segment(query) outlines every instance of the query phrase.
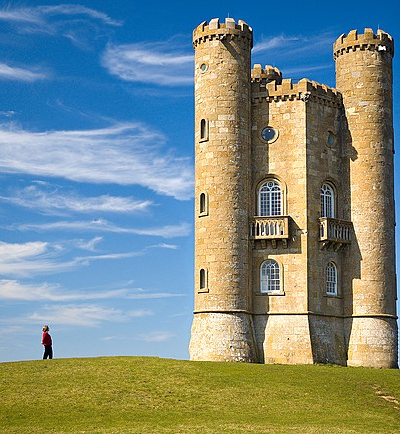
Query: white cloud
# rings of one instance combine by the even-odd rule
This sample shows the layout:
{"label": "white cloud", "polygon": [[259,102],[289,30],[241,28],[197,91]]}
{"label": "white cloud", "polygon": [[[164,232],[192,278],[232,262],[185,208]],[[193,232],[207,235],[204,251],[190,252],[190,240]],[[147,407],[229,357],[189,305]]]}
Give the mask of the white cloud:
{"label": "white cloud", "polygon": [[310,36],[299,35],[295,36],[281,35],[268,38],[263,38],[255,44],[252,53],[254,63],[261,63],[263,54],[267,54],[269,58],[273,58],[274,62],[283,73],[284,78],[294,74],[298,80],[303,77],[309,72],[324,70],[333,67],[328,61],[331,57],[331,48],[334,37],[332,34],[326,32]]}
{"label": "white cloud", "polygon": [[19,243],[12,244],[0,241],[0,263],[9,262],[17,260],[23,260],[32,257],[47,253],[49,245],[45,242],[29,242],[22,244],[17,244]]}
{"label": "white cloud", "polygon": [[129,258],[137,256],[141,256],[144,255],[144,251],[136,251],[138,252],[116,253],[88,256],[76,257],[74,261],[78,264],[88,264],[91,262],[99,260],[115,260]]}
{"label": "white cloud", "polygon": [[328,64],[324,64],[326,65],[313,65],[301,67],[287,68],[285,68],[285,73],[288,74],[305,74],[309,72],[318,71],[332,68],[332,65]]}
{"label": "white cloud", "polygon": [[0,196],[0,200],[16,205],[26,207],[32,209],[37,209],[41,212],[51,214],[57,214],[64,212],[78,212],[83,213],[96,212],[119,213],[133,213],[147,211],[153,202],[148,200],[134,200],[133,198],[119,197],[107,195],[103,195],[96,197],[87,197],[79,196],[73,193],[68,194],[60,193],[58,188],[52,188],[49,192],[49,186],[45,191],[41,185],[40,187],[32,185],[23,189],[13,189],[8,196]]}
{"label": "white cloud", "polygon": [[123,289],[97,292],[71,292],[61,288],[57,285],[52,285],[47,283],[39,284],[22,284],[15,280],[0,280],[0,299],[5,300],[30,301],[49,301],[56,302],[83,301],[99,299],[119,298],[125,296],[128,291]]}
{"label": "white cloud", "polygon": [[95,305],[61,305],[53,306],[46,306],[42,312],[36,312],[28,316],[28,320],[59,325],[73,325],[77,327],[86,326],[96,326],[104,321],[113,323],[123,321],[124,317],[121,311],[117,309],[104,307]]}
{"label": "white cloud", "polygon": [[165,136],[138,123],[117,123],[103,129],[60,131],[32,132],[16,128],[14,124],[0,124],[0,173],[22,173],[41,176],[58,177],[80,182],[97,183],[110,183],[122,185],[131,185],[136,184],[152,189],[158,193],[185,200],[192,196],[193,182],[193,169],[189,158],[180,158],[161,148],[165,141]]}
{"label": "white cloud", "polygon": [[158,293],[139,293],[129,294],[125,297],[127,298],[140,300],[138,299],[156,299],[167,298],[182,297],[186,297],[187,295],[188,294],[176,293],[164,293],[160,292]]}
{"label": "white cloud", "polygon": [[122,25],[123,21],[114,20],[104,13],[81,5],[71,4],[61,4],[59,5],[47,5],[31,7],[8,7],[0,9],[0,20],[5,21],[12,25],[21,33],[45,33],[49,35],[61,35],[81,45],[78,35],[84,35],[88,31],[99,34],[102,27],[117,27]]}
{"label": "white cloud", "polygon": [[160,244],[148,246],[148,248],[156,248],[169,249],[174,250],[178,249],[178,246],[174,244],[172,244],[160,243]]}
{"label": "white cloud", "polygon": [[77,240],[76,242],[76,246],[81,249],[83,250],[87,250],[93,252],[96,250],[96,246],[103,240],[103,237],[96,236],[98,237],[95,237],[90,240]]}
{"label": "white cloud", "polygon": [[116,260],[128,258],[145,254],[145,249],[137,252],[112,253],[108,254],[74,257],[70,260],[59,257],[66,252],[60,244],[53,244],[41,242],[31,242],[23,244],[15,244],[0,242],[0,276],[15,277],[13,276],[24,277],[28,277],[39,274],[45,274],[59,272],[64,272],[82,266],[87,265],[96,260]]}
{"label": "white cloud", "polygon": [[40,68],[32,69],[11,66],[4,63],[0,63],[0,80],[21,81],[31,82],[48,78],[49,74],[43,70],[38,69]]}
{"label": "white cloud", "polygon": [[166,331],[156,331],[145,334],[140,334],[139,337],[142,340],[148,342],[161,342],[171,340],[174,336],[175,335],[170,332]]}
{"label": "white cloud", "polygon": [[3,117],[9,118],[13,117],[16,113],[16,112],[12,110],[7,110],[9,111],[0,111],[0,116],[5,116]]}
{"label": "white cloud", "polygon": [[121,26],[124,22],[112,19],[106,14],[82,5],[70,4],[62,4],[58,5],[52,5],[38,6],[36,10],[46,16],[68,15],[72,16],[77,15],[83,15],[88,17],[92,19],[100,20],[105,24],[113,26]]}
{"label": "white cloud", "polygon": [[274,36],[270,38],[265,38],[255,44],[252,50],[252,55],[256,54],[260,52],[265,52],[270,50],[277,49],[285,47],[291,43],[295,41],[302,40],[298,37],[294,37],[281,35],[279,36]]}
{"label": "white cloud", "polygon": [[155,313],[150,310],[146,309],[142,309],[140,310],[132,310],[127,313],[128,316],[132,318],[141,318],[154,315],[154,314]]}
{"label": "white cloud", "polygon": [[0,275],[7,276],[28,276],[39,273],[48,273],[65,271],[77,265],[73,262],[57,262],[56,258],[61,253],[62,249],[59,245],[42,242],[30,242],[22,244],[0,242]]}
{"label": "white cloud", "polygon": [[259,42],[255,43],[252,52],[253,56],[263,52],[273,52],[273,56],[279,55],[281,57],[287,57],[290,53],[291,58],[295,57],[299,58],[306,52],[312,53],[316,51],[330,49],[333,37],[333,35],[329,33],[316,34],[318,35],[308,36],[301,35],[293,36],[284,35],[274,36],[269,38],[263,37]]}
{"label": "white cloud", "polygon": [[193,81],[193,65],[194,57],[192,53],[188,54],[182,49],[176,46],[172,40],[163,42],[147,42],[125,45],[108,45],[102,57],[103,66],[108,70],[110,74],[114,75],[125,81],[149,83],[162,86],[173,86],[192,85]]}
{"label": "white cloud", "polygon": [[156,236],[167,238],[181,237],[188,236],[191,231],[191,226],[185,222],[178,225],[171,225],[140,229],[136,228],[126,228],[115,225],[103,219],[95,219],[97,220],[83,221],[62,221],[50,223],[36,224],[21,224],[17,226],[10,227],[9,229],[17,229],[22,231],[26,230],[35,231],[65,230],[76,231],[94,231],[99,232],[122,233],[135,235]]}

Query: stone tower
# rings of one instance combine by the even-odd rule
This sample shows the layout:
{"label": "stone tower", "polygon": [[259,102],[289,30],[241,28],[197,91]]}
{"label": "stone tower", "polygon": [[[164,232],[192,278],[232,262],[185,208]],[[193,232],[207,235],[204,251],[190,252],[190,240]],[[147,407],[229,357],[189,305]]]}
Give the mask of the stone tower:
{"label": "stone tower", "polygon": [[397,339],[394,243],[393,155],[391,64],[394,42],[384,31],[374,35],[368,28],[362,36],[353,31],[339,38],[334,48],[337,71],[337,90],[304,78],[295,84],[291,79],[284,79],[276,67],[256,65],[251,69],[252,30],[246,23],[228,18],[223,24],[216,19],[203,23],[193,31],[193,44],[195,51],[195,156],[196,160],[195,259],[195,307],[190,350],[191,360],[237,361],[269,363],[331,363],[366,366],[393,367],[397,366]]}
{"label": "stone tower", "polygon": [[394,45],[391,36],[382,31],[378,31],[376,36],[371,29],[366,29],[363,35],[354,30],[347,35],[340,35],[334,46],[334,56],[336,63],[336,86],[342,94],[348,130],[344,145],[348,157],[350,185],[350,196],[348,200],[351,218],[356,236],[347,253],[348,265],[358,272],[351,280],[346,282],[345,325],[348,342],[348,364],[358,366],[395,367],[397,363],[397,345],[396,288],[394,230],[395,226],[394,213],[394,170],[393,161],[394,149],[392,99],[392,58],[394,54]]}
{"label": "stone tower", "polygon": [[218,18],[197,27],[193,35],[193,45],[195,49],[195,81],[196,93],[195,110],[196,140],[196,199],[195,251],[196,286],[195,311],[190,348],[191,358],[197,360],[256,361],[250,304],[249,285],[249,245],[247,199],[249,195],[250,168],[250,56],[252,45],[252,30],[242,20],[237,24],[231,19],[220,25]]}

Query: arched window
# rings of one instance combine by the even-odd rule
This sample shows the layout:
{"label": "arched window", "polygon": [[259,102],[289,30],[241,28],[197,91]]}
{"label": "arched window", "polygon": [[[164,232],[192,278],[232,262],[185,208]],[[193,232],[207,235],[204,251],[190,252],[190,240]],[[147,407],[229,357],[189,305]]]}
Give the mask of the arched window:
{"label": "arched window", "polygon": [[274,260],[270,259],[263,262],[260,269],[260,292],[267,293],[265,292],[279,291],[281,290],[280,273],[279,264]]}
{"label": "arched window", "polygon": [[205,269],[200,269],[200,286],[199,284],[200,290],[204,290],[207,286],[207,282],[206,271]]}
{"label": "arched window", "polygon": [[200,196],[199,210],[201,214],[206,212],[206,197],[205,193],[201,193]]}
{"label": "arched window", "polygon": [[205,119],[201,119],[200,124],[200,140],[208,140],[208,121]]}
{"label": "arched window", "polygon": [[259,190],[258,201],[258,216],[273,216],[282,215],[282,193],[280,184],[274,180],[269,180],[261,186]]}
{"label": "arched window", "polygon": [[332,262],[329,262],[326,267],[326,293],[329,295],[337,295],[337,269],[336,265]]}
{"label": "arched window", "polygon": [[320,196],[321,206],[321,217],[327,217],[334,218],[335,216],[335,196],[334,189],[329,184],[325,183],[324,183],[321,188]]}

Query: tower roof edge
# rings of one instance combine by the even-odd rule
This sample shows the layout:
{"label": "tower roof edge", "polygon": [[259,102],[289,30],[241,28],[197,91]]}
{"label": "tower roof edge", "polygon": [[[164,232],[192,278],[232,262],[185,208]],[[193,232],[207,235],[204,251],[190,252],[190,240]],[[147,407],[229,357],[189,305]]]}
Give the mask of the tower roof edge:
{"label": "tower roof edge", "polygon": [[250,40],[252,47],[253,41],[253,34],[252,29],[245,21],[241,20],[236,21],[232,18],[226,18],[224,22],[220,22],[219,18],[213,18],[208,22],[204,21],[193,30],[193,46],[196,47],[200,43],[208,39],[224,39],[228,34],[232,37],[240,36]]}
{"label": "tower roof edge", "polygon": [[358,49],[365,50],[365,49],[389,52],[394,57],[394,41],[392,36],[386,32],[380,29],[375,34],[371,28],[365,28],[364,33],[360,33],[356,30],[352,30],[347,34],[344,33],[338,37],[333,46],[334,58],[335,59],[342,54],[350,51],[354,51]]}

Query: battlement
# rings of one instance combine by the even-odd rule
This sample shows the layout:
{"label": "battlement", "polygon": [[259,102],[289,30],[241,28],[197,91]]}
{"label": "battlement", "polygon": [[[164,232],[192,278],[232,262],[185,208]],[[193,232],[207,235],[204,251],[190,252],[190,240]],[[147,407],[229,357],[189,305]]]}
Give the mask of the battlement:
{"label": "battlement", "polygon": [[239,20],[237,24],[233,18],[226,18],[224,23],[220,23],[219,18],[214,18],[209,23],[206,21],[202,22],[193,32],[193,47],[196,48],[196,46],[208,40],[214,40],[212,39],[223,40],[229,38],[241,37],[241,38],[249,40],[251,49],[253,45],[253,36],[252,29],[248,24],[241,20]]}
{"label": "battlement", "polygon": [[347,35],[343,34],[338,38],[334,44],[334,59],[341,55],[350,51],[363,50],[368,50],[385,51],[390,53],[393,58],[394,54],[394,40],[389,34],[381,30],[378,30],[376,36],[371,28],[365,28],[364,33],[360,34],[355,30],[351,30]]}
{"label": "battlement", "polygon": [[251,72],[251,78],[252,82],[256,83],[260,83],[260,85],[264,85],[269,82],[274,81],[278,84],[282,84],[282,75],[281,71],[277,68],[270,65],[266,65],[264,69],[262,68],[261,64],[255,64]]}
{"label": "battlement", "polygon": [[323,104],[334,105],[338,106],[342,104],[342,97],[339,91],[335,89],[308,79],[304,78],[294,84],[291,79],[283,79],[280,84],[276,81],[272,81],[266,84],[264,91],[259,92],[252,95],[253,102],[260,102],[266,99],[270,102],[273,101],[300,100],[307,102],[310,100]]}

